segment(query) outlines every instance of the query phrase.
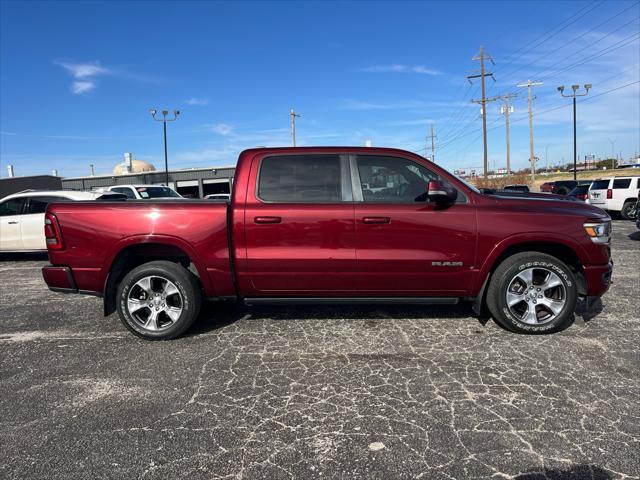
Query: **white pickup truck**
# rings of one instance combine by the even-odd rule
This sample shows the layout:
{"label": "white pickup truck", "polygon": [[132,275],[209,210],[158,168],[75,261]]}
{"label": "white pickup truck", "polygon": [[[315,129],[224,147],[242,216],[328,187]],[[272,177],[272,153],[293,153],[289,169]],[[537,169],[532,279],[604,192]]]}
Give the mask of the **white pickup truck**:
{"label": "white pickup truck", "polygon": [[609,212],[618,213],[625,219],[630,219],[629,212],[632,208],[637,200],[640,189],[640,176],[633,176],[629,177],[614,177],[598,179],[591,184],[588,195],[588,203],[603,209]]}

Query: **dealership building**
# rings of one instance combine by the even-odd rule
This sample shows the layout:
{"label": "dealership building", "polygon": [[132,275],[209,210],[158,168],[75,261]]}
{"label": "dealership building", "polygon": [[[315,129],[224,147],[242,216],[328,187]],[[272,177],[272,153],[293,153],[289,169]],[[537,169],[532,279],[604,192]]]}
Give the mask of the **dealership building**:
{"label": "dealership building", "polygon": [[[112,173],[107,175],[92,175],[80,177],[63,178],[48,176],[3,178],[1,184],[4,196],[14,192],[29,189],[45,189],[86,190],[117,185],[145,184],[150,185],[167,185],[165,170],[158,171],[152,164],[139,160],[133,159],[132,154],[125,154],[125,161],[115,166]],[[185,197],[194,198],[201,198],[210,194],[230,193],[235,171],[235,166],[195,168],[168,170],[168,185]]]}

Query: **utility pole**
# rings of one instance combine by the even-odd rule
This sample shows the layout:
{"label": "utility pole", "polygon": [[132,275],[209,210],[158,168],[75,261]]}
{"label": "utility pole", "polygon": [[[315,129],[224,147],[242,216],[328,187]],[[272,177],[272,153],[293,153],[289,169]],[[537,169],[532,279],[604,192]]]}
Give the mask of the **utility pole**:
{"label": "utility pole", "polygon": [[[434,128],[433,123],[430,128],[431,134],[425,138],[432,140],[431,141],[431,150],[432,154],[430,160],[435,163],[435,140],[437,136],[434,131]],[[428,146],[427,144],[427,148],[428,150]]]}
{"label": "utility pole", "polygon": [[529,116],[530,150],[531,178],[532,185],[535,180],[536,162],[534,147],[533,137],[532,112],[532,102],[535,97],[532,94],[532,86],[539,86],[544,84],[541,82],[533,82],[529,79],[526,84],[519,84],[516,86],[520,88],[527,87],[528,89],[528,112]]}
{"label": "utility pole", "polygon": [[613,171],[615,168],[614,157],[615,141],[617,140],[613,140],[609,138],[610,139],[608,139],[611,144],[611,165]]}
{"label": "utility pole", "polygon": [[507,178],[509,178],[511,173],[510,166],[510,146],[509,123],[509,114],[513,112],[513,106],[509,104],[509,98],[514,98],[518,95],[510,93],[511,94],[500,95],[487,100],[491,101],[499,99],[504,100],[504,105],[500,108],[500,112],[505,115],[506,127],[506,152]]}
{"label": "utility pole", "polygon": [[301,116],[294,111],[294,109],[290,110],[291,121],[291,125],[292,143],[295,148],[296,145],[296,137],[295,122],[295,118]]}
{"label": "utility pole", "polygon": [[489,76],[496,82],[492,72],[487,73],[485,70],[485,59],[489,59],[494,66],[495,64],[490,55],[486,54],[482,45],[481,44],[479,53],[471,59],[475,61],[480,60],[480,74],[478,74],[467,76],[467,80],[471,83],[471,79],[476,78],[481,78],[481,94],[482,96],[480,100],[472,100],[472,102],[481,104],[481,111],[483,123],[483,135],[484,157],[484,178],[487,178],[488,163],[487,142],[486,115],[486,103],[487,101],[485,95],[485,77]]}
{"label": "utility pole", "polygon": [[580,86],[578,85],[571,85],[572,94],[566,95],[564,93],[564,85],[558,87],[557,89],[560,93],[562,97],[567,97],[565,98],[573,97],[573,144],[574,170],[574,180],[578,179],[577,178],[577,144],[576,121],[576,96],[586,96],[593,84],[584,84],[585,92],[580,94],[577,93]]}
{"label": "utility pole", "polygon": [[153,119],[154,120],[163,122],[164,149],[165,165],[165,180],[166,186],[169,186],[168,161],[167,136],[166,123],[174,121],[179,117],[180,111],[175,109],[173,112],[173,118],[167,118],[168,113],[169,114],[168,110],[162,110],[163,119],[156,118],[157,109],[150,109],[149,111]]}

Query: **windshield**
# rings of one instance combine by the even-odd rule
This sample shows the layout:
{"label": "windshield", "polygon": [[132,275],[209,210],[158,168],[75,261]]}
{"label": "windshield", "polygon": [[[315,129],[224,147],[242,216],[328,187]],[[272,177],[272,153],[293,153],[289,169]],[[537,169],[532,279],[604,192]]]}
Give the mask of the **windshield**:
{"label": "windshield", "polygon": [[476,193],[481,193],[479,189],[473,185],[465,181],[465,180],[458,176],[455,176],[455,178],[462,182],[465,185],[469,188]]}
{"label": "windshield", "polygon": [[168,187],[161,186],[155,187],[137,187],[136,190],[140,196],[145,199],[150,198],[183,198],[179,194],[172,189]]}

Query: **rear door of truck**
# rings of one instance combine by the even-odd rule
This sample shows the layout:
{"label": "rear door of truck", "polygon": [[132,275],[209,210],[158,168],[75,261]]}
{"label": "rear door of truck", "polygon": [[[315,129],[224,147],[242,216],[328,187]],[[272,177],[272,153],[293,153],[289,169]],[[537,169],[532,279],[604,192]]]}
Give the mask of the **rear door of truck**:
{"label": "rear door of truck", "polygon": [[255,157],[252,162],[244,219],[246,244],[247,274],[254,293],[263,296],[322,296],[351,291],[355,288],[356,270],[354,208],[352,198],[348,159],[346,155],[305,153],[301,154],[267,154]]}

